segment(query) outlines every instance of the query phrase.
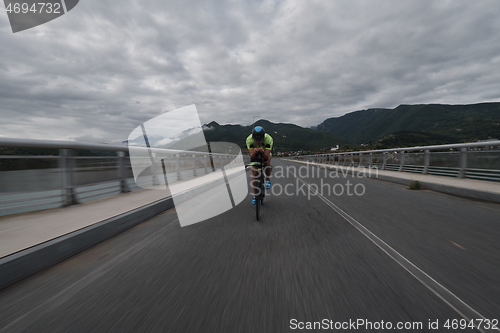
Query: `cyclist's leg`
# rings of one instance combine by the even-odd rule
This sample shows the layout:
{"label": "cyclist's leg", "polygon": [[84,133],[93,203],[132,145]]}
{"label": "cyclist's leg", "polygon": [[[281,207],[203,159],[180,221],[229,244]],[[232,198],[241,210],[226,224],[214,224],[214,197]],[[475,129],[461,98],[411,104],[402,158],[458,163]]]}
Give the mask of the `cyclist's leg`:
{"label": "cyclist's leg", "polygon": [[253,191],[254,197],[252,201],[253,204],[255,204],[254,202],[254,198],[258,195],[260,190],[258,187],[258,178],[261,171],[256,167],[252,166],[251,168],[252,172],[252,177],[251,186]]}
{"label": "cyclist's leg", "polygon": [[271,165],[272,155],[271,150],[266,149],[263,157],[264,161],[263,162],[265,175],[266,177],[266,181],[269,181],[271,176],[272,167]]}
{"label": "cyclist's leg", "polygon": [[270,177],[271,179],[272,166],[270,163],[272,158],[271,154],[268,159],[263,163],[266,182],[266,187],[268,190],[271,186],[271,182]]}

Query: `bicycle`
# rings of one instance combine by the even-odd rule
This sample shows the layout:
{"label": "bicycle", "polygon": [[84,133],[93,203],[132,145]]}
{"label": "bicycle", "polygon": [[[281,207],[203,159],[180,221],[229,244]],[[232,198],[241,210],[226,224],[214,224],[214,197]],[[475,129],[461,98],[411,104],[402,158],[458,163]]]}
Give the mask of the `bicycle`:
{"label": "bicycle", "polygon": [[263,205],[264,200],[265,196],[265,180],[263,168],[263,164],[262,153],[258,153],[256,157],[256,161],[248,165],[245,166],[248,167],[256,167],[258,171],[257,186],[254,187],[257,188],[256,203],[256,218],[258,222],[259,220],[260,210],[260,206]]}

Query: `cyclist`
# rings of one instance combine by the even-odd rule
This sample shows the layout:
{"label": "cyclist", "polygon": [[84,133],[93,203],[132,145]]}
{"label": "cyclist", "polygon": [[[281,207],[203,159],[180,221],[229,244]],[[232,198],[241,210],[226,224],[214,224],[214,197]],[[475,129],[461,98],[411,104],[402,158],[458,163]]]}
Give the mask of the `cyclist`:
{"label": "cyclist", "polygon": [[[265,132],[264,128],[260,126],[256,126],[252,131],[252,133],[247,137],[246,142],[250,157],[252,162],[256,162],[257,154],[262,154],[263,165],[263,169],[265,174],[266,180],[266,189],[271,189],[271,181],[270,179],[271,175],[272,167],[270,163],[272,156],[271,151],[273,147],[273,139],[270,135]],[[254,190],[254,196],[251,203],[255,206],[256,202],[257,189],[256,187],[257,179],[259,175],[257,167],[252,166],[252,187]]]}

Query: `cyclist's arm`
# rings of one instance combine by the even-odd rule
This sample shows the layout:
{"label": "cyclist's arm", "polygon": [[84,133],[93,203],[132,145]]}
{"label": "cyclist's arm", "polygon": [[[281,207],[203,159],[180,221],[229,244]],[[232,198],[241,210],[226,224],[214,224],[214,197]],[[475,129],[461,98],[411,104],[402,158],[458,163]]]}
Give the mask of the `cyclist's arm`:
{"label": "cyclist's arm", "polygon": [[273,139],[270,135],[266,134],[264,144],[263,153],[263,157],[264,161],[266,161],[270,159],[271,153],[273,146]]}
{"label": "cyclist's arm", "polygon": [[266,139],[264,143],[265,147],[266,152],[267,151],[271,151],[273,147],[273,139],[270,135],[266,134]]}
{"label": "cyclist's arm", "polygon": [[264,161],[270,160],[269,159],[271,155],[271,150],[267,148],[265,148],[262,155]]}
{"label": "cyclist's arm", "polygon": [[254,143],[252,138],[251,135],[249,135],[246,140],[246,145],[251,159],[255,159],[257,156],[257,151],[260,151],[260,148],[256,148],[254,147]]}
{"label": "cyclist's arm", "polygon": [[266,151],[262,148],[249,148],[248,151],[251,159],[253,159],[257,158],[257,153],[260,152],[264,154],[265,154]]}

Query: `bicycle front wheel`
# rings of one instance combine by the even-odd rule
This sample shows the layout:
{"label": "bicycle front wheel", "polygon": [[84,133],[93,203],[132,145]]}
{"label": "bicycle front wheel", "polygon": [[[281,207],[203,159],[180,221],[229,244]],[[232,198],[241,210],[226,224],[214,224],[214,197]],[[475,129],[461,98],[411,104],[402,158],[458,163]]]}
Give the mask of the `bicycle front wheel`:
{"label": "bicycle front wheel", "polygon": [[265,189],[266,191],[265,184],[265,180],[262,176],[260,183],[261,194],[260,197],[261,205],[263,205],[263,203],[265,195]]}
{"label": "bicycle front wheel", "polygon": [[[256,195],[256,218],[258,222],[259,220],[260,208],[261,204],[261,200],[262,192],[261,192]],[[257,188],[260,189],[261,189],[262,185],[261,179],[259,178],[257,178]]]}
{"label": "bicycle front wheel", "polygon": [[256,218],[258,222],[259,220],[260,209],[261,201],[259,195],[256,199]]}

